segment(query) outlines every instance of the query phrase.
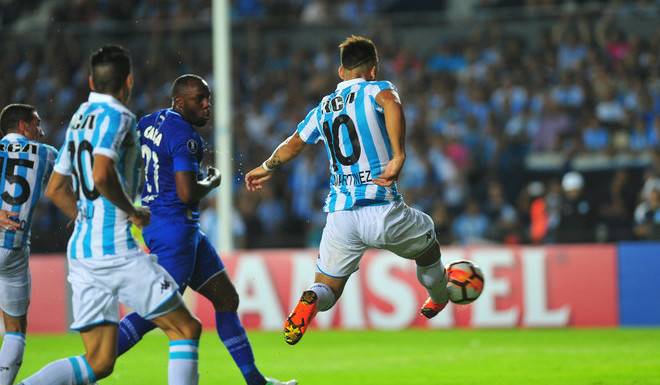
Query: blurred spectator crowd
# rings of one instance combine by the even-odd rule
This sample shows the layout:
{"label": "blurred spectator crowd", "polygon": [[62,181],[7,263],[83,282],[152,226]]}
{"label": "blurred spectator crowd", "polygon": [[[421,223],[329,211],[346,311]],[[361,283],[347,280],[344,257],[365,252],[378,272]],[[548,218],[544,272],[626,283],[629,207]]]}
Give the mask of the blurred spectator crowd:
{"label": "blurred spectator crowd", "polygon": [[[527,35],[506,30],[506,21],[492,20],[458,35],[443,36],[443,25],[419,47],[405,43],[406,36],[393,24],[383,23],[367,31],[379,47],[381,76],[399,87],[407,119],[407,159],[399,185],[406,201],[432,215],[442,244],[486,242],[506,243],[605,242],[634,239],[660,239],[660,31],[634,32],[621,9],[611,6],[599,14],[559,16],[542,29],[529,26]],[[337,43],[346,35],[345,29],[320,41],[310,33],[313,44],[299,45],[285,35],[267,37],[269,29],[248,28],[235,30],[232,62],[233,82],[234,181],[224,180],[221,188],[234,188],[235,219],[233,229],[239,247],[316,247],[326,218],[321,209],[328,185],[328,164],[324,151],[309,149],[273,179],[273,183],[258,194],[247,194],[242,186],[242,175],[263,161],[286,136],[290,135],[308,110],[336,86]],[[59,147],[70,115],[87,96],[87,57],[92,47],[111,41],[121,43],[133,51],[136,85],[130,107],[139,116],[168,105],[169,83],[181,73],[195,72],[213,82],[209,30],[188,32],[157,26],[168,21],[175,25],[178,17],[209,24],[210,1],[67,1],[51,10],[48,41],[6,40],[0,62],[0,103],[25,102],[36,105],[44,121],[48,142]],[[66,234],[66,220],[45,200],[33,224],[34,251],[62,250],[67,236],[53,243],[53,234]],[[87,46],[80,43],[80,36],[60,26],[70,23],[99,23],[119,19],[151,26],[138,34],[114,33]],[[312,6],[328,6],[325,1],[242,1],[233,1],[233,18],[262,17],[285,3],[290,5],[301,22],[313,20]],[[384,5],[393,6],[397,2],[340,1],[345,21],[383,17]],[[562,157],[561,166],[540,170],[529,168],[528,158],[547,154]],[[202,225],[212,236],[218,223],[211,198],[203,203]],[[574,159],[589,158],[600,167],[575,172]],[[212,127],[204,127],[209,158],[213,158]],[[624,168],[611,160],[622,156],[640,161]],[[641,2],[653,11],[644,17],[660,20],[653,2]]]}

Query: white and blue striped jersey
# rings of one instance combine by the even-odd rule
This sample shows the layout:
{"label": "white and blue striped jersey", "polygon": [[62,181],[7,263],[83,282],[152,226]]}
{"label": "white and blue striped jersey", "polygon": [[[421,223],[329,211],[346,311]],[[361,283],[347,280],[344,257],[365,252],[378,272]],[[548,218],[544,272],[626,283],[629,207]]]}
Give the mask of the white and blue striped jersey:
{"label": "white and blue striped jersey", "polygon": [[57,150],[49,145],[29,140],[25,136],[15,133],[8,133],[0,142],[0,209],[17,213],[20,224],[19,230],[15,231],[0,230],[0,246],[7,249],[19,249],[29,245],[31,223],[35,207],[43,193],[45,185],[52,171],[57,154]]}
{"label": "white and blue striped jersey", "polygon": [[130,224],[127,214],[115,206],[98,192],[94,185],[92,174],[94,155],[102,155],[113,159],[122,185],[129,198],[134,201],[136,196],[139,174],[138,140],[135,115],[116,99],[109,95],[91,92],[88,100],[79,107],[68,126],[64,142],[54,167],[55,172],[72,176],[73,187],[77,198],[78,215],[73,233],[68,243],[67,254],[71,259],[84,258],[113,257],[137,250],[138,248],[130,232]]}
{"label": "white and blue striped jersey", "polygon": [[322,99],[319,105],[312,109],[296,129],[303,142],[311,144],[323,139],[330,164],[330,190],[325,202],[324,211],[329,212],[352,209],[355,205],[363,205],[383,203],[401,199],[395,183],[390,187],[377,186],[372,180],[381,174],[392,155],[391,143],[386,129],[383,110],[376,102],[376,95],[384,90],[398,91],[390,81],[367,81],[361,78],[340,82],[335,91]]}

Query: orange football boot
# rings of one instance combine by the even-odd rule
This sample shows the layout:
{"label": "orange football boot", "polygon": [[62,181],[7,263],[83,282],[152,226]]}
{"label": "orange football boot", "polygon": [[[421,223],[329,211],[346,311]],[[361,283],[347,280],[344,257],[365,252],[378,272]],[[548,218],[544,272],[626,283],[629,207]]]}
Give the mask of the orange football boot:
{"label": "orange football boot", "polygon": [[420,310],[420,313],[427,318],[430,319],[434,317],[446,307],[448,300],[441,304],[435,302],[429,297],[425,302]]}
{"label": "orange football boot", "polygon": [[318,311],[317,308],[317,302],[318,298],[315,292],[309,290],[304,291],[297,305],[290,314],[285,322],[284,331],[285,342],[291,345],[296,344],[301,339],[307,328]]}

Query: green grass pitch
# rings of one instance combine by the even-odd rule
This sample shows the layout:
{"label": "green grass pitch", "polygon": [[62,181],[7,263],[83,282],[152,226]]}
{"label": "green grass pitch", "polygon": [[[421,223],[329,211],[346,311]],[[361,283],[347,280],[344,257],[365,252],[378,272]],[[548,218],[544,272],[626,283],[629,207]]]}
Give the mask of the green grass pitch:
{"label": "green grass pitch", "polygon": [[[660,329],[558,329],[554,330],[412,330],[387,332],[375,331],[330,331],[310,330],[302,341],[294,347],[285,344],[280,333],[266,332],[249,332],[260,369],[267,375],[285,379],[296,378],[301,385],[444,385],[649,385],[660,384]],[[157,332],[145,337],[141,343],[119,360],[111,377],[101,381],[102,385],[124,385],[167,384],[167,339]],[[207,331],[202,338],[200,352],[200,384],[243,384],[242,377],[215,334]],[[24,378],[52,360],[81,353],[82,345],[77,334],[60,336],[28,336],[27,350],[19,378]]]}

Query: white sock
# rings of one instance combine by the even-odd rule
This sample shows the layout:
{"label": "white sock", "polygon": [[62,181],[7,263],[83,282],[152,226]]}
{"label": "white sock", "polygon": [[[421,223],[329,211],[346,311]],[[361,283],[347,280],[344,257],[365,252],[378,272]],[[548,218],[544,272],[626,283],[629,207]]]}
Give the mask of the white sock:
{"label": "white sock", "polygon": [[331,288],[327,285],[322,283],[315,283],[310,286],[308,290],[312,291],[316,294],[318,298],[317,303],[317,309],[322,312],[328,310],[333,307],[336,301],[335,295]]}
{"label": "white sock", "polygon": [[199,380],[198,367],[198,340],[177,340],[170,341],[168,375],[168,385],[197,385]]}
{"label": "white sock", "polygon": [[417,266],[417,276],[418,280],[426,289],[432,300],[438,304],[442,304],[448,301],[447,283],[447,279],[444,266],[442,264],[440,259],[437,262],[427,266]]}
{"label": "white sock", "polygon": [[0,385],[12,385],[19,370],[22,363],[25,346],[25,336],[23,333],[15,332],[7,332],[4,337],[1,350],[0,348]]}
{"label": "white sock", "polygon": [[89,364],[84,356],[76,356],[67,358],[52,362],[43,368],[38,372],[32,376],[24,380],[18,385],[85,385],[94,383],[96,380],[95,376]]}

